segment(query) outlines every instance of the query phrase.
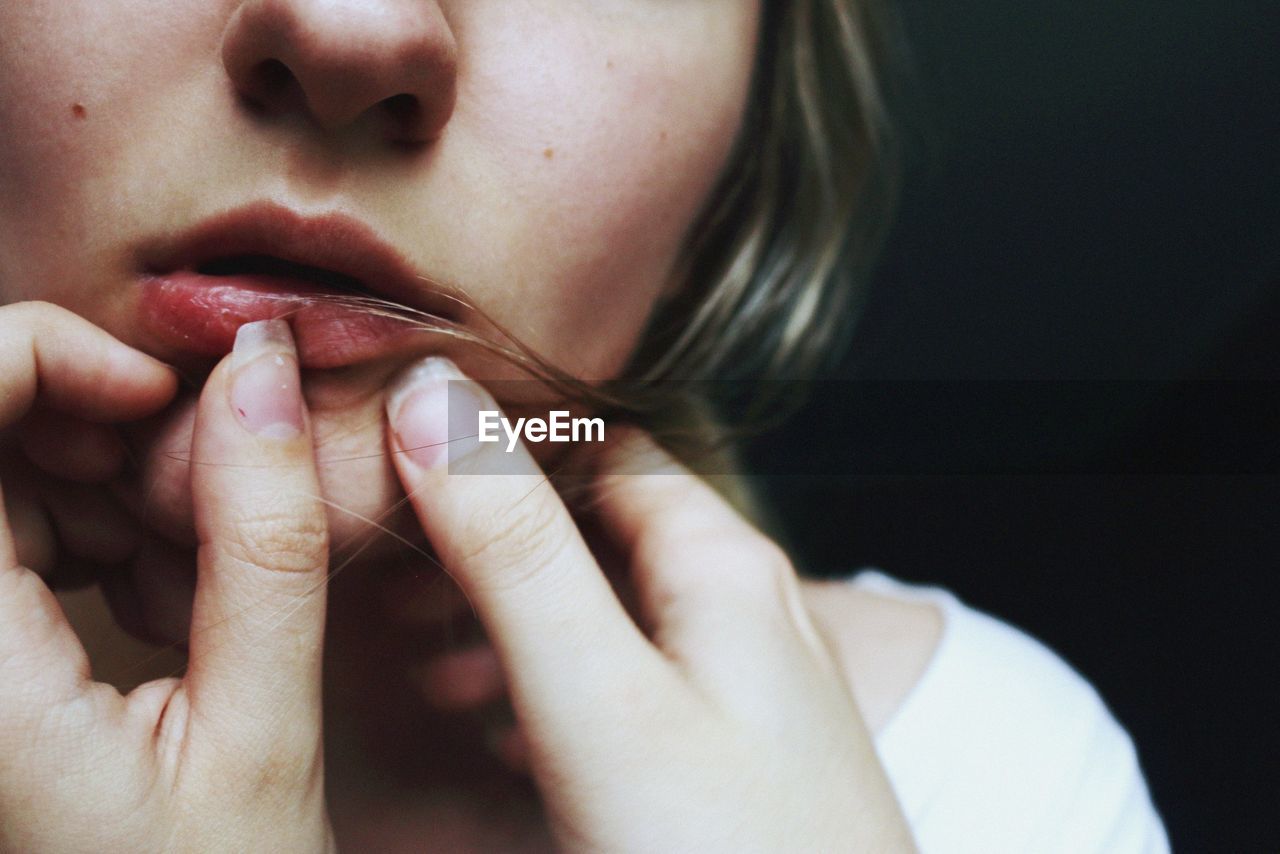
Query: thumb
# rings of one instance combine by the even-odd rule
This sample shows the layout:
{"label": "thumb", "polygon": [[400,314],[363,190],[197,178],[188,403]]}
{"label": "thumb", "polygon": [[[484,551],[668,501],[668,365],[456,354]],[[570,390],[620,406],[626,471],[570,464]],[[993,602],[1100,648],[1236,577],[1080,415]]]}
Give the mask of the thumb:
{"label": "thumb", "polygon": [[320,683],[327,561],[327,532],[294,345],[287,323],[276,319],[241,326],[232,354],[211,374],[200,399],[192,447],[192,490],[199,546],[187,683],[192,703],[202,718],[227,725],[230,731],[243,732],[245,722],[273,750],[314,750],[320,728]]}
{"label": "thumb", "polygon": [[475,432],[478,415],[499,410],[491,396],[442,358],[431,358],[402,378],[387,402],[393,458],[412,507],[445,568],[468,596],[500,659],[517,711],[538,740],[552,730],[537,730],[545,722],[560,735],[580,736],[579,719],[626,713],[617,698],[630,694],[666,665],[625,612],[554,488],[523,445],[486,444]]}

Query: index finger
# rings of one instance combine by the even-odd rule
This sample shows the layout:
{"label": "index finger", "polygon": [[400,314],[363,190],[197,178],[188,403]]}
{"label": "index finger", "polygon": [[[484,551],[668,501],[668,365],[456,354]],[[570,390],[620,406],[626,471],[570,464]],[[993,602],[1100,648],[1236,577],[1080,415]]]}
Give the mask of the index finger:
{"label": "index finger", "polygon": [[248,749],[263,755],[313,758],[320,731],[320,687],[327,576],[327,535],[308,417],[302,395],[295,347],[287,323],[276,319],[241,326],[232,354],[215,369],[202,392],[192,446],[194,460],[192,486],[199,547],[187,683],[202,718],[232,731],[241,747],[246,736],[255,740]]}
{"label": "index finger", "polygon": [[113,421],[144,417],[170,401],[178,386],[175,374],[162,363],[126,345],[95,325],[67,310],[47,303],[27,302],[0,307],[0,364],[5,365],[0,377],[0,428],[22,417],[38,398],[55,409],[93,421]]}
{"label": "index finger", "polygon": [[517,709],[536,715],[568,704],[591,705],[587,696],[636,678],[638,667],[659,657],[624,610],[556,491],[522,444],[509,451],[504,444],[481,444],[474,435],[479,413],[500,409],[484,390],[464,378],[449,361],[433,357],[405,376],[388,400],[394,462],[422,527],[447,569],[471,600],[503,664]]}
{"label": "index finger", "polygon": [[[17,303],[0,309],[0,429],[20,419],[38,399],[52,408],[92,420],[105,421],[144,417],[160,408],[174,396],[177,383],[175,375],[160,362],[120,342],[101,329],[69,311],[47,303]],[[0,512],[0,566],[14,567],[18,560],[13,535],[6,516]]]}

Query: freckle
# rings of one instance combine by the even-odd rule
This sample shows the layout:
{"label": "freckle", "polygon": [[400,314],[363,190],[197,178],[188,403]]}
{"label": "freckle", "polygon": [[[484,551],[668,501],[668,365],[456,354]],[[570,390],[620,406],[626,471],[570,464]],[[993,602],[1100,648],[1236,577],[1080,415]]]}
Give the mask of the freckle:
{"label": "freckle", "polygon": [[72,115],[77,119],[84,120],[87,116],[87,110],[81,103],[76,103],[71,106]]}
{"label": "freckle", "polygon": [[550,160],[554,158],[555,154],[555,150],[549,147],[543,150],[543,155],[545,159]]}
{"label": "freckle", "polygon": [[606,68],[610,70],[614,68],[614,62],[612,59],[608,59],[606,64]]}
{"label": "freckle", "polygon": [[665,129],[660,132],[660,140],[664,142],[668,140],[668,133]]}

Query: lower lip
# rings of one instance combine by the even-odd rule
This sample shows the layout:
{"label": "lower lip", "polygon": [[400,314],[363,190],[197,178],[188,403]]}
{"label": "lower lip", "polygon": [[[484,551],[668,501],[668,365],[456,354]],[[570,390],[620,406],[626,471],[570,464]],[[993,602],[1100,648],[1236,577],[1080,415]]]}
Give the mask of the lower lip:
{"label": "lower lip", "polygon": [[421,329],[420,324],[325,300],[340,293],[284,278],[265,276],[206,276],[193,271],[181,271],[145,278],[142,283],[142,318],[147,327],[174,356],[218,358],[231,350],[238,328],[245,323],[278,318],[288,319],[295,337],[301,365],[308,368],[335,368],[373,359],[404,347],[405,339]]}

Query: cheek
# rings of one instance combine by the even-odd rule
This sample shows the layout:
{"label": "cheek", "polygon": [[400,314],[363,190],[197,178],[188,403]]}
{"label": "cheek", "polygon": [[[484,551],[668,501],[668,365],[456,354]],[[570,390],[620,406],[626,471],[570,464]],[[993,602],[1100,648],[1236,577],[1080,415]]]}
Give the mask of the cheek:
{"label": "cheek", "polygon": [[121,164],[131,161],[134,151],[156,133],[150,105],[191,75],[190,57],[206,47],[217,23],[217,3],[171,2],[131,2],[127,0],[34,0],[0,4],[0,199],[0,299],[40,297],[74,305],[59,288],[70,289],[77,270],[101,269],[114,235],[125,231],[133,214],[128,197],[115,179]]}
{"label": "cheek", "polygon": [[[724,163],[739,125],[753,57],[758,4],[747,0],[574,0],[470,0],[449,6],[463,50],[458,109],[438,150],[406,170],[400,162],[371,158],[333,178],[351,201],[411,247],[410,235],[428,235],[412,250],[419,265],[471,290],[477,304],[526,342],[571,372],[588,379],[612,376],[623,365],[667,280],[685,236]],[[123,239],[272,192],[295,192],[314,176],[287,173],[285,153],[310,149],[285,146],[235,118],[215,54],[232,0],[29,0],[0,6],[0,299],[48,298],[94,318],[112,295],[127,310],[127,289],[112,286],[133,274]]]}
{"label": "cheek", "polygon": [[627,358],[660,292],[664,289],[689,228],[702,207],[733,146],[746,100],[754,38],[753,19],[743,15],[717,18],[722,30],[704,36],[715,49],[630,35],[611,41],[574,30],[547,41],[548,55],[533,58],[538,74],[520,73],[495,59],[476,83],[469,104],[479,112],[455,117],[464,128],[473,125],[493,149],[490,203],[492,209],[511,212],[503,250],[513,262],[522,317],[546,335],[543,343],[567,369],[589,376],[612,376]]}
{"label": "cheek", "polygon": [[111,85],[101,79],[112,65],[111,57],[97,53],[89,37],[95,24],[101,24],[92,4],[6,3],[0,14],[0,31],[6,34],[0,54],[0,129],[0,204],[10,220],[15,210],[40,198],[56,204],[88,175],[92,160],[91,147],[80,144],[82,124]]}
{"label": "cheek", "polygon": [[94,65],[81,28],[64,19],[74,10],[41,3],[6,3],[0,14],[0,31],[5,34],[0,51],[0,281],[5,301],[43,295],[29,286],[30,257],[47,254],[43,251],[56,232],[65,240],[78,231],[72,224],[51,222],[42,215],[51,209],[68,208],[92,173],[92,146],[83,144],[83,127],[93,95]]}

